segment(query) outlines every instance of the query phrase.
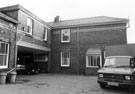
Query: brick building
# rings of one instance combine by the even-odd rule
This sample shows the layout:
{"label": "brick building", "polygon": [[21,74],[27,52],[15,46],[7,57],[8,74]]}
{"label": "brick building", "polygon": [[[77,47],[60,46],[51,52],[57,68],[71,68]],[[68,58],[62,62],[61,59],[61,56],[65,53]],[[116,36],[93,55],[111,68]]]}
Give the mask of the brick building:
{"label": "brick building", "polygon": [[127,19],[117,18],[107,17],[103,16],[88,18],[76,19],[70,20],[60,21],[58,16],[57,16],[54,21],[49,23],[52,28],[52,50],[51,61],[52,59],[51,66],[51,72],[64,73],[74,73],[90,75],[95,75],[98,68],[98,64],[100,64],[100,66],[102,66],[104,61],[104,50],[105,46],[121,44],[127,44],[126,29],[127,24],[128,20]]}
{"label": "brick building", "polygon": [[51,48],[50,49],[51,43],[51,34],[50,29],[51,29],[49,25],[41,19],[36,16],[26,9],[24,8],[20,5],[15,5],[11,6],[0,8],[0,11],[5,14],[17,20],[19,23],[17,27],[17,53],[18,53],[16,57],[17,61],[17,65],[24,65],[30,67],[35,67],[35,66],[42,70],[40,71],[43,72],[47,72],[49,69],[49,60]]}
{"label": "brick building", "polygon": [[[119,18],[107,17],[103,16],[87,18],[60,21],[58,15],[55,19],[54,22],[45,23],[43,20],[36,16],[26,9],[19,5],[14,5],[12,6],[11,6],[0,8],[0,11],[6,15],[7,15],[18,21],[19,23],[17,27],[16,40],[12,37],[11,40],[13,40],[12,44],[16,47],[16,51],[12,49],[12,51],[17,52],[17,55],[13,54],[13,52],[12,52],[10,57],[14,57],[15,58],[11,60],[17,61],[17,65],[25,65],[31,67],[36,67],[42,70],[40,71],[42,72],[65,73],[79,74],[94,75],[95,75],[98,68],[98,65],[102,66],[104,61],[105,46],[115,45],[122,44],[127,44],[127,41],[126,32],[128,20],[127,19]],[[8,40],[8,36],[7,39],[4,40]],[[17,42],[15,45],[15,41]]]}
{"label": "brick building", "polygon": [[12,18],[7,16],[4,14],[0,12],[0,72],[3,71],[8,71],[16,66],[15,63],[15,59],[16,51],[15,53],[16,47],[16,27],[18,23],[17,21]]}

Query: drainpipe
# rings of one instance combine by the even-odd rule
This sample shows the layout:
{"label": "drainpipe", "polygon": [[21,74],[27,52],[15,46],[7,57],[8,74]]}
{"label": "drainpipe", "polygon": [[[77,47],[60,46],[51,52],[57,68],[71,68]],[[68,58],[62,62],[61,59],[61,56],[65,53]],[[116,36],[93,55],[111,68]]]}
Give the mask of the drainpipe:
{"label": "drainpipe", "polygon": [[80,67],[79,64],[80,66],[79,59],[79,27],[77,27],[77,71],[79,75],[79,71]]}
{"label": "drainpipe", "polygon": [[[17,43],[17,28],[16,26],[15,35],[15,50],[14,48],[15,52],[14,51],[15,57],[14,56],[15,61],[14,59],[14,64],[13,68],[8,71],[7,70],[7,74],[15,70],[16,70],[16,65],[17,61],[16,63],[17,59],[17,48],[18,50]],[[11,30],[13,30],[12,28]]]}
{"label": "drainpipe", "polygon": [[16,26],[15,38],[15,66],[14,66],[16,69],[17,65],[17,56],[18,48],[17,43],[18,39],[17,36],[17,32],[18,30]]}

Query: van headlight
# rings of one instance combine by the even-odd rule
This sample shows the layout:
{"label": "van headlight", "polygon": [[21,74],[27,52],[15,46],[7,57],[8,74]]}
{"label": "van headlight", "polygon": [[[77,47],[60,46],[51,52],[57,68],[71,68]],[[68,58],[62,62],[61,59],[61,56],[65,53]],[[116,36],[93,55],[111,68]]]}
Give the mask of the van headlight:
{"label": "van headlight", "polygon": [[127,75],[125,75],[125,80],[130,80],[131,78],[131,76]]}
{"label": "van headlight", "polygon": [[103,74],[98,74],[100,75],[98,76],[103,78]]}

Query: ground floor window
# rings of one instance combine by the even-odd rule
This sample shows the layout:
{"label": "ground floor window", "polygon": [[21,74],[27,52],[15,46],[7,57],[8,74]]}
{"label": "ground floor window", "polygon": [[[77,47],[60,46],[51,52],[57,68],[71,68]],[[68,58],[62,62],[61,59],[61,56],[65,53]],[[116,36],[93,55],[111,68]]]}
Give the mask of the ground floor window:
{"label": "ground floor window", "polygon": [[86,54],[86,67],[98,67],[98,65],[102,66],[101,54],[101,50],[99,49],[88,49],[87,53]]}
{"label": "ground floor window", "polygon": [[70,52],[68,51],[65,51],[61,52],[61,66],[64,67],[69,67],[70,65]]}
{"label": "ground floor window", "polygon": [[9,44],[4,42],[0,42],[0,68],[8,68],[8,63],[9,49]]}
{"label": "ground floor window", "polygon": [[34,61],[39,62],[47,62],[48,60],[48,55],[45,53],[34,53]]}
{"label": "ground floor window", "polygon": [[101,60],[101,56],[99,55],[91,55],[86,57],[87,59],[87,67],[96,67],[100,64]]}

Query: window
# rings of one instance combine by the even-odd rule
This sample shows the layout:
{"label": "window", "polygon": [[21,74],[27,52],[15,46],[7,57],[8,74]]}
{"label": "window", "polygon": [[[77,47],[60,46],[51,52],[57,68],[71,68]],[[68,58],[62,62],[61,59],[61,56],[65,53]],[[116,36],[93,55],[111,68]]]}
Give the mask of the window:
{"label": "window", "polygon": [[39,62],[47,62],[48,60],[48,55],[45,53],[35,53],[34,56],[34,61]]}
{"label": "window", "polygon": [[68,51],[64,51],[62,52],[61,53],[61,66],[69,67],[70,65],[70,52]]}
{"label": "window", "polygon": [[27,18],[27,31],[26,32],[31,35],[32,35],[32,19]]}
{"label": "window", "polygon": [[90,56],[86,56],[87,64],[86,62],[86,67],[98,67],[99,64],[101,64],[101,56],[99,55],[88,55]]}
{"label": "window", "polygon": [[63,29],[61,32],[61,42],[70,42],[70,29]]}
{"label": "window", "polygon": [[8,63],[9,49],[9,44],[8,43],[0,42],[0,68],[8,68]]}
{"label": "window", "polygon": [[89,48],[86,53],[86,67],[98,67],[98,65],[102,66],[101,53],[101,49],[95,48]]}
{"label": "window", "polygon": [[44,27],[43,39],[45,41],[47,41],[47,34],[49,29],[45,28]]}

